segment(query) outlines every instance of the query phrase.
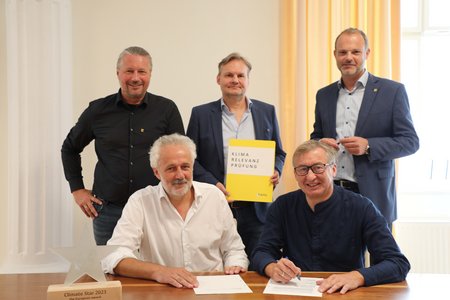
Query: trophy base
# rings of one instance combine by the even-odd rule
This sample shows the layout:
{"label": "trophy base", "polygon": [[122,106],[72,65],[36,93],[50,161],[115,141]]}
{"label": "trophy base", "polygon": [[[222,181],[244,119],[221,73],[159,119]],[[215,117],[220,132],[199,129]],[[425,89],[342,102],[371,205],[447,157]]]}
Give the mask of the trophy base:
{"label": "trophy base", "polygon": [[104,282],[96,282],[78,283],[74,283],[69,285],[59,284],[54,285],[50,285],[47,290],[47,300],[62,300],[60,299],[69,300],[122,300],[122,287],[120,281],[108,281]]}

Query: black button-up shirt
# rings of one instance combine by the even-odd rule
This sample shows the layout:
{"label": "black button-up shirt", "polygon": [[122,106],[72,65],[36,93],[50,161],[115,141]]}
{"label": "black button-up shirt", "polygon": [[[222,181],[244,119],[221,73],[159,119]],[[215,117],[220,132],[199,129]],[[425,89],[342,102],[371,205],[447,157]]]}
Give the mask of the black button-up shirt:
{"label": "black button-up shirt", "polygon": [[[253,253],[252,262],[260,274],[265,274],[265,267],[270,263],[275,262],[283,256],[288,258],[304,271],[315,271],[348,272],[356,269],[361,273],[367,286],[404,280],[410,268],[409,261],[401,252],[392,235],[383,216],[369,199],[335,185],[333,193],[328,200],[317,204],[314,211],[309,207],[304,192],[299,190],[280,196],[271,206],[267,214],[266,221],[260,240]],[[367,248],[375,264],[365,269],[364,254]]]}
{"label": "black button-up shirt", "polygon": [[95,139],[95,149],[98,159],[95,169],[93,192],[97,197],[124,207],[130,195],[136,191],[149,185],[155,185],[159,182],[154,175],[150,165],[148,152],[154,141],[163,135],[174,133],[185,134],[181,116],[176,105],[173,101],[163,97],[147,93],[141,104],[137,106],[129,105],[124,102],[119,89],[118,93],[91,102],[87,109],[82,113],[78,121],[70,131],[62,146],[62,159],[65,176],[69,183],[72,192],[76,190],[84,188],[80,154],[91,141]]}

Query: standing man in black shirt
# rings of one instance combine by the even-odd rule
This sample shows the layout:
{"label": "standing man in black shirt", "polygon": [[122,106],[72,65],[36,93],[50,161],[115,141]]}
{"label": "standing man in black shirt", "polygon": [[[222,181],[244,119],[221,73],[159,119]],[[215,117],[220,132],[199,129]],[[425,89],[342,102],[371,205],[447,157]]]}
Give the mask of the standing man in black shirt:
{"label": "standing man in black shirt", "polygon": [[[150,55],[145,49],[138,47],[129,47],[120,54],[117,63],[117,75],[120,85],[119,92],[91,102],[70,131],[62,146],[62,159],[65,175],[76,203],[87,217],[93,218],[94,236],[98,245],[104,245],[110,238],[117,222],[121,215],[123,207],[132,193],[149,185],[156,185],[158,181],[151,169],[149,162],[149,150],[155,140],[161,136],[177,132],[184,135],[184,129],[180,113],[175,103],[171,100],[147,92],[150,82],[152,67],[152,60]],[[95,169],[93,187],[92,191],[86,189],[83,182],[80,152],[95,138],[95,149],[98,159]]]}

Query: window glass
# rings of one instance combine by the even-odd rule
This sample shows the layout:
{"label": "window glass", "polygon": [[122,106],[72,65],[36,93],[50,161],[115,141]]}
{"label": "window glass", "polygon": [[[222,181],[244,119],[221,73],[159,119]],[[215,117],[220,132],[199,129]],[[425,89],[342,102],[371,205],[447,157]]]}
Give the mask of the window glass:
{"label": "window glass", "polygon": [[[450,51],[450,19],[447,15],[447,25],[442,21],[434,20],[442,17],[442,10],[449,12],[450,8],[446,1],[430,0],[421,0],[420,7],[429,7],[428,14],[416,13],[417,24],[440,24],[442,30],[438,33],[420,27],[416,33],[409,30],[402,21],[402,29],[401,80],[405,85],[408,93],[414,124],[420,139],[420,148],[417,153],[399,160],[398,197],[398,210],[399,218],[403,219],[450,220],[450,140],[447,136],[450,129],[450,95],[447,91],[450,62],[448,55]],[[402,0],[402,17],[410,9],[408,0]],[[439,10],[438,5],[442,5]]]}
{"label": "window glass", "polygon": [[429,0],[425,3],[427,4],[426,8],[427,19],[428,29],[430,30],[437,29],[441,28],[445,30],[445,27],[450,27],[450,20],[449,16],[450,8],[450,1],[446,0]]}
{"label": "window glass", "polygon": [[[418,31],[420,28],[420,21],[419,14],[420,10],[419,5],[420,4],[419,0],[408,0],[408,1],[407,5],[402,5],[401,8],[401,14],[402,30],[407,31]],[[404,4],[404,0],[403,0],[402,4]]]}

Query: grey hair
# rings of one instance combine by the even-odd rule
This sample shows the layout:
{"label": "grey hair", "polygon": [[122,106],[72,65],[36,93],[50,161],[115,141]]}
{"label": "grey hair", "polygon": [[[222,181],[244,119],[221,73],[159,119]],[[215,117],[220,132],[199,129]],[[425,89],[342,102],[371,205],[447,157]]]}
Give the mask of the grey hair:
{"label": "grey hair", "polygon": [[152,168],[157,168],[160,158],[161,148],[168,145],[175,145],[186,146],[189,150],[191,155],[192,163],[194,163],[196,156],[196,146],[194,142],[188,137],[177,133],[172,133],[174,134],[166,135],[162,136],[155,141],[151,148],[149,152],[150,160],[150,164]]}
{"label": "grey hair", "polygon": [[244,57],[240,54],[236,52],[233,52],[221,60],[218,65],[218,71],[220,75],[223,66],[234,60],[240,60],[244,62],[248,69],[247,75],[249,74],[252,68],[252,66],[250,62]]}
{"label": "grey hair", "polygon": [[136,55],[146,57],[150,58],[149,59],[149,63],[150,71],[152,68],[152,58],[151,56],[144,48],[136,46],[132,46],[123,50],[120,54],[117,61],[116,69],[118,70],[121,66],[123,58],[126,55]]}
{"label": "grey hair", "polygon": [[297,147],[293,153],[292,162],[295,168],[295,162],[298,157],[306,153],[316,149],[319,148],[323,149],[325,151],[327,159],[327,163],[334,163],[336,162],[337,152],[334,148],[322,142],[315,140],[308,140]]}
{"label": "grey hair", "polygon": [[341,32],[337,37],[335,41],[335,50],[336,48],[337,42],[340,37],[344,34],[350,34],[348,35],[355,34],[360,34],[362,37],[364,41],[365,46],[365,50],[369,49],[369,43],[367,35],[361,30],[357,28],[354,28],[350,27]]}

